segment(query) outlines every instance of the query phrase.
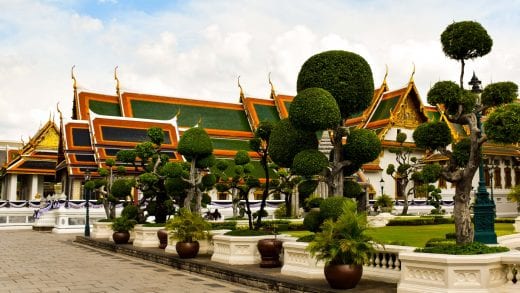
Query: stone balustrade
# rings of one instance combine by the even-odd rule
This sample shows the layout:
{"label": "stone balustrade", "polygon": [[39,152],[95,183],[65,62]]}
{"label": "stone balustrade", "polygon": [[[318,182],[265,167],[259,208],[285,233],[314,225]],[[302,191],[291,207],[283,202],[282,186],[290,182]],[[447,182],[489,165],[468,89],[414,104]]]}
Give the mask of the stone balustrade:
{"label": "stone balustrade", "polygon": [[392,245],[377,246],[377,252],[370,257],[369,262],[364,265],[363,270],[363,278],[388,282],[397,283],[401,277],[401,262],[399,257],[400,253],[407,252],[412,252],[416,247]]}

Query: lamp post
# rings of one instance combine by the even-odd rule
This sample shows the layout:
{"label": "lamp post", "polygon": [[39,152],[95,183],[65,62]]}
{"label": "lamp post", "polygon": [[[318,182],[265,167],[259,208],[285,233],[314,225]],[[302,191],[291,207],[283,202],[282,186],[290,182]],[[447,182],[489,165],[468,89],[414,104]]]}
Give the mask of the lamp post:
{"label": "lamp post", "polygon": [[384,182],[385,182],[382,177],[380,181],[381,192],[381,196],[385,195],[384,194]]}
{"label": "lamp post", "polygon": [[84,236],[86,237],[90,237],[90,232],[89,213],[89,209],[90,191],[86,187],[87,182],[89,181],[91,176],[90,171],[88,168],[84,173],[85,184],[84,185],[85,202],[86,212],[86,217],[85,221]]}
{"label": "lamp post", "polygon": [[493,180],[495,165],[494,167],[493,163],[489,169],[490,183],[490,191],[491,199],[494,203],[493,190]]}
{"label": "lamp post", "polygon": [[[497,244],[497,237],[494,228],[495,203],[489,198],[489,194],[486,189],[483,161],[481,156],[479,162],[479,179],[475,203],[473,208],[474,212],[474,226],[475,230],[474,237],[474,241],[475,241],[487,244]],[[474,72],[473,75],[469,83],[472,87],[471,91],[479,96],[478,106],[481,104],[480,99],[480,94],[482,90],[480,86],[481,82],[476,76]],[[478,138],[480,138],[484,130],[483,129],[481,121],[481,112],[476,113],[477,126],[479,130]]]}

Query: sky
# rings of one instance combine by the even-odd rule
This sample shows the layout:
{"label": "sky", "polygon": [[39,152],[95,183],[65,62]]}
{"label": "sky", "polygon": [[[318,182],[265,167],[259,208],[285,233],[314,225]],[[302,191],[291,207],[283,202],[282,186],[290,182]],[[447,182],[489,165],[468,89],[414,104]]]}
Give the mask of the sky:
{"label": "sky", "polygon": [[442,80],[458,81],[461,64],[444,56],[440,42],[441,32],[454,21],[473,20],[482,24],[494,41],[492,51],[486,56],[467,62],[465,80],[467,84],[474,70],[484,85],[499,81],[513,81],[520,85],[520,0],[477,0],[471,1],[415,0],[342,0],[241,0],[194,0],[188,1],[132,0],[0,0],[0,140],[25,141],[50,119],[59,120],[55,110],[58,103],[65,119],[71,116],[73,92],[70,70],[74,64],[79,89],[115,95],[114,67],[118,66],[118,77],[123,91],[235,103],[239,101],[238,75],[246,96],[268,99],[270,91],[268,79],[269,72],[277,93],[295,95],[296,79],[302,64],[312,55],[327,50],[347,50],[363,56],[371,66],[376,87],[380,86],[388,66],[388,84],[391,90],[407,85],[415,65],[414,79],[422,99],[426,99],[428,89],[436,82]]}

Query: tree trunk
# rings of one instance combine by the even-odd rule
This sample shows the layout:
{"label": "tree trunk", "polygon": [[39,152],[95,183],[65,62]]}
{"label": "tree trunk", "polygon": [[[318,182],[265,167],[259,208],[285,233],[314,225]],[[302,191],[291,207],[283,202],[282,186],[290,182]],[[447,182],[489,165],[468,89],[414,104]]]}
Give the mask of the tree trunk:
{"label": "tree trunk", "polygon": [[461,67],[460,84],[460,88],[463,89],[464,89],[464,85],[463,80],[464,75],[465,63],[464,59],[459,60],[461,61]]}
{"label": "tree trunk", "polygon": [[[328,190],[328,197],[335,196],[343,196],[343,182],[344,178],[343,173],[343,167],[335,174],[333,173],[328,176],[332,178],[327,178]],[[333,148],[333,154],[332,169],[334,173],[334,171],[342,160],[343,156],[342,155],[342,137],[335,137],[339,130],[334,131]]]}
{"label": "tree trunk", "polygon": [[[263,214],[266,205],[266,201],[269,194],[269,180],[270,180],[269,176],[269,172],[267,160],[267,150],[264,150],[262,157],[261,162],[264,172],[266,181],[264,190],[263,191],[261,204],[259,212],[260,215]],[[261,217],[258,217],[256,225],[257,227],[261,227]],[[286,209],[290,208],[286,206]]]}
{"label": "tree trunk", "polygon": [[474,236],[474,231],[471,219],[470,202],[471,179],[467,180],[465,178],[458,182],[457,181],[454,199],[454,214],[456,233],[456,240],[457,244],[465,244],[473,242]]}
{"label": "tree trunk", "polygon": [[407,181],[408,175],[406,175],[406,179],[403,178],[401,181],[401,189],[404,193],[404,204],[403,208],[402,213],[403,216],[407,215],[408,209],[409,207],[408,194],[406,190],[406,188],[408,184],[408,179]]}
{"label": "tree trunk", "polygon": [[196,167],[195,169],[196,159],[194,158],[193,157],[191,162],[190,169],[190,180],[189,178],[190,187],[188,191],[187,195],[184,201],[184,206],[187,210],[191,211],[191,203],[195,195],[195,190],[196,186],[195,177]]}
{"label": "tree trunk", "polygon": [[235,219],[238,215],[238,205],[240,201],[241,200],[237,199],[237,190],[236,188],[232,188],[232,193],[231,191],[232,197],[232,204],[233,216]]}

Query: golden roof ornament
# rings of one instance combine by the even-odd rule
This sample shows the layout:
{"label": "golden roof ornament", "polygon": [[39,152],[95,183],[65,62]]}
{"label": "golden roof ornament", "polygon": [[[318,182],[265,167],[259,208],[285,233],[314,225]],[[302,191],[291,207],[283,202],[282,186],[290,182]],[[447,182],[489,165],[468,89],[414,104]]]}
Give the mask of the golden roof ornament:
{"label": "golden roof ornament", "polygon": [[116,95],[119,96],[120,96],[120,82],[118,78],[117,73],[118,66],[117,65],[114,69],[114,79],[116,82]]}
{"label": "golden roof ornament", "polygon": [[386,63],[385,66],[386,69],[383,81],[383,84],[386,84],[387,82],[388,70],[388,66]]}
{"label": "golden roof ornament", "polygon": [[59,107],[59,102],[57,102],[56,108],[58,113],[59,113],[60,125],[62,122],[63,117],[62,119],[62,113]]}
{"label": "golden roof ornament", "polygon": [[71,69],[71,77],[73,81],[73,87],[75,94],[77,90],[77,82],[74,72],[75,65],[73,65]]}
{"label": "golden roof ornament", "polygon": [[240,101],[241,103],[244,99],[245,98],[244,94],[243,89],[240,83],[240,76],[238,76],[238,86],[240,90]]}
{"label": "golden roof ornament", "polygon": [[413,69],[410,79],[409,83],[413,83],[414,81],[414,77],[415,71],[416,69],[414,61],[413,63],[412,61],[413,65]]}
{"label": "golden roof ornament", "polygon": [[271,87],[271,93],[270,97],[271,99],[275,99],[276,95],[275,89],[273,84],[271,80],[271,72],[269,72],[268,77],[269,83]]}

